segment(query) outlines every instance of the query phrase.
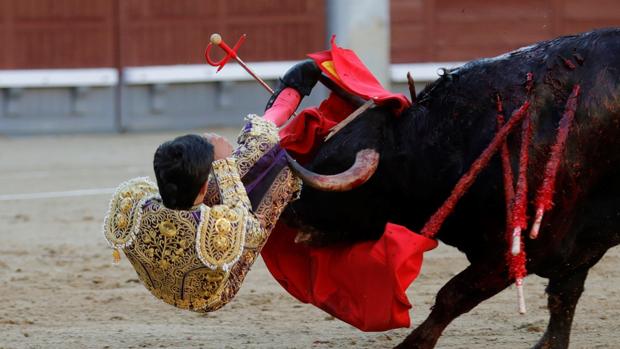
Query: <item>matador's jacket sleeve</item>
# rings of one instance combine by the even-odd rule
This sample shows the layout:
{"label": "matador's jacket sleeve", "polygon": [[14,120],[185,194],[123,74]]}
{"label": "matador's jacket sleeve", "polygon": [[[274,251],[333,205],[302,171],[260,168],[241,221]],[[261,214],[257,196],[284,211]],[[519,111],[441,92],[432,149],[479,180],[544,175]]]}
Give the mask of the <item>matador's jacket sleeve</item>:
{"label": "matador's jacket sleeve", "polygon": [[[264,229],[270,233],[286,205],[297,198],[301,188],[302,181],[295,176],[287,165],[284,149],[280,147],[277,127],[271,122],[255,115],[249,115],[246,119],[247,123],[237,139],[238,146],[232,156],[236,161],[239,174],[250,199],[253,211]],[[217,180],[212,176],[209,183],[205,203],[210,206],[221,202]]]}
{"label": "matador's jacket sleeve", "polygon": [[286,166],[278,169],[269,185],[261,194],[261,199],[252,203],[240,178],[240,173],[248,173],[263,156],[278,145],[277,130],[274,125],[256,116],[250,116],[249,121],[239,137],[239,146],[232,157],[214,162],[209,188],[215,188],[216,192],[210,191],[208,204],[201,204],[187,211],[166,209],[163,205],[155,184],[146,178],[135,178],[120,185],[110,203],[109,212],[104,221],[104,236],[117,255],[120,249],[125,253],[145,287],[156,297],[176,307],[202,312],[217,310],[232,300],[269,235],[270,231],[285,205],[296,197],[301,187],[299,179],[292,175]]}

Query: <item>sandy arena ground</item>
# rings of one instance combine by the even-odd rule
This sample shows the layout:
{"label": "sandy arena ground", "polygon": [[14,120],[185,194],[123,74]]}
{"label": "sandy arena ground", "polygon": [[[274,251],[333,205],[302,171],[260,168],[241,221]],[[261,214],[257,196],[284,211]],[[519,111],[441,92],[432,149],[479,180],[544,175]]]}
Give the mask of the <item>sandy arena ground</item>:
{"label": "sandy arena ground", "polygon": [[[8,200],[7,194],[51,192],[114,187],[122,181],[135,176],[152,175],[150,164],[155,146],[173,134],[133,134],[12,138],[0,138],[0,305],[0,348],[387,348],[397,344],[411,329],[405,329],[379,333],[363,333],[309,305],[301,304],[286,293],[272,278],[259,259],[236,299],[220,311],[204,315],[178,310],[155,299],[138,283],[136,275],[126,259],[117,266],[112,265],[112,256],[99,230],[110,194],[56,198]],[[511,288],[484,303],[449,326],[438,344],[438,348],[527,348],[536,342],[546,326],[547,316],[544,278],[530,277],[526,280],[527,314],[519,317],[516,310],[516,291]],[[619,319],[620,251],[614,248],[591,272],[576,315],[571,348],[620,348]],[[463,255],[451,247],[441,246],[427,255],[423,273],[408,291],[414,305],[411,313],[413,325],[419,324],[427,315],[439,288],[466,265]],[[233,130],[221,130],[230,138],[237,133]]]}

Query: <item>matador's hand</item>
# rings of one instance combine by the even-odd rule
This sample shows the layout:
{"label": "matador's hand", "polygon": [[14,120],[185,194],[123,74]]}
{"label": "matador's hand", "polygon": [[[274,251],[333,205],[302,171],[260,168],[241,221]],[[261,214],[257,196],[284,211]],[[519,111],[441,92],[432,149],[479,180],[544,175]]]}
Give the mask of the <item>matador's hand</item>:
{"label": "matador's hand", "polygon": [[233,147],[229,141],[224,137],[214,133],[205,133],[204,136],[214,147],[214,160],[220,160],[231,156],[233,151]]}

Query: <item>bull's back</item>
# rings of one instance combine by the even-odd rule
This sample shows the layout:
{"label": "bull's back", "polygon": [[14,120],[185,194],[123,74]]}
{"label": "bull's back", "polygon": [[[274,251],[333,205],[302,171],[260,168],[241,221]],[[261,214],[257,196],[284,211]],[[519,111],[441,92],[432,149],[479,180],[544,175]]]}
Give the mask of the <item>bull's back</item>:
{"label": "bull's back", "polygon": [[[520,49],[495,58],[474,61],[455,71],[458,81],[454,89],[471,91],[466,99],[455,102],[455,109],[467,119],[471,119],[472,132],[487,131],[487,139],[494,133],[489,131],[496,127],[496,110],[493,97],[499,96],[508,114],[519,107],[524,101],[530,99],[534,134],[531,155],[534,168],[544,166],[551,147],[555,141],[560,121],[565,112],[568,98],[576,84],[580,88],[574,122],[571,127],[565,150],[565,164],[582,174],[598,176],[598,172],[613,171],[620,163],[620,29],[605,29],[579,35],[563,37]],[[531,92],[528,92],[527,75],[532,73]],[[518,147],[517,137],[513,136],[511,140],[513,147]],[[485,106],[480,108],[471,108],[471,106]]]}
{"label": "bull's back", "polygon": [[[528,174],[530,213],[535,210],[536,192],[542,182],[551,149],[556,140],[557,132],[569,96],[576,85],[581,86],[574,121],[570,130],[557,176],[555,206],[546,219],[546,229],[553,238],[561,240],[570,234],[577,234],[575,225],[566,225],[567,217],[581,214],[588,205],[605,205],[620,208],[620,29],[607,29],[569,37],[564,37],[523,48],[495,58],[474,61],[448,73],[438,83],[422,93],[422,99],[429,99],[429,109],[436,110],[443,122],[455,124],[463,138],[459,140],[465,161],[464,170],[482,152],[496,132],[496,96],[500,97],[507,117],[525,101],[531,100],[533,134]],[[489,209],[480,208],[492,206],[504,208],[503,187],[500,161],[495,161],[472,189],[472,194],[455,212],[454,233],[449,232],[443,236],[455,245],[462,245],[460,227],[468,224],[477,225],[481,222],[489,222]],[[503,216],[501,210],[495,210],[502,218],[487,224],[488,232],[470,244],[493,245],[503,241],[503,236],[497,236],[497,231],[503,231]],[[513,169],[517,173],[521,132],[517,131],[509,139]],[[575,217],[592,221],[610,213],[601,207],[600,214],[589,210],[586,217]],[[532,73],[531,92],[528,92],[527,74]],[[606,225],[620,227],[620,221],[608,220]],[[550,243],[543,237],[540,241],[541,246]],[[472,247],[473,255],[480,248]]]}

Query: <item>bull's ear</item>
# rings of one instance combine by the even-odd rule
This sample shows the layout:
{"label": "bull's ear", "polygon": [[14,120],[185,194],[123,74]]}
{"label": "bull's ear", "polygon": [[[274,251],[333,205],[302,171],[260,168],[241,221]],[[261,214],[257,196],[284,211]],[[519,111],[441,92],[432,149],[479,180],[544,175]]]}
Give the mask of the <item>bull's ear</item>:
{"label": "bull's ear", "polygon": [[354,164],[348,169],[342,173],[331,175],[323,175],[315,173],[303,167],[286,152],[287,159],[292,170],[295,174],[301,178],[303,182],[313,188],[324,191],[330,191],[341,192],[350,190],[358,187],[370,179],[375,172],[379,164],[380,156],[376,150],[372,149],[364,149],[357,152]]}

